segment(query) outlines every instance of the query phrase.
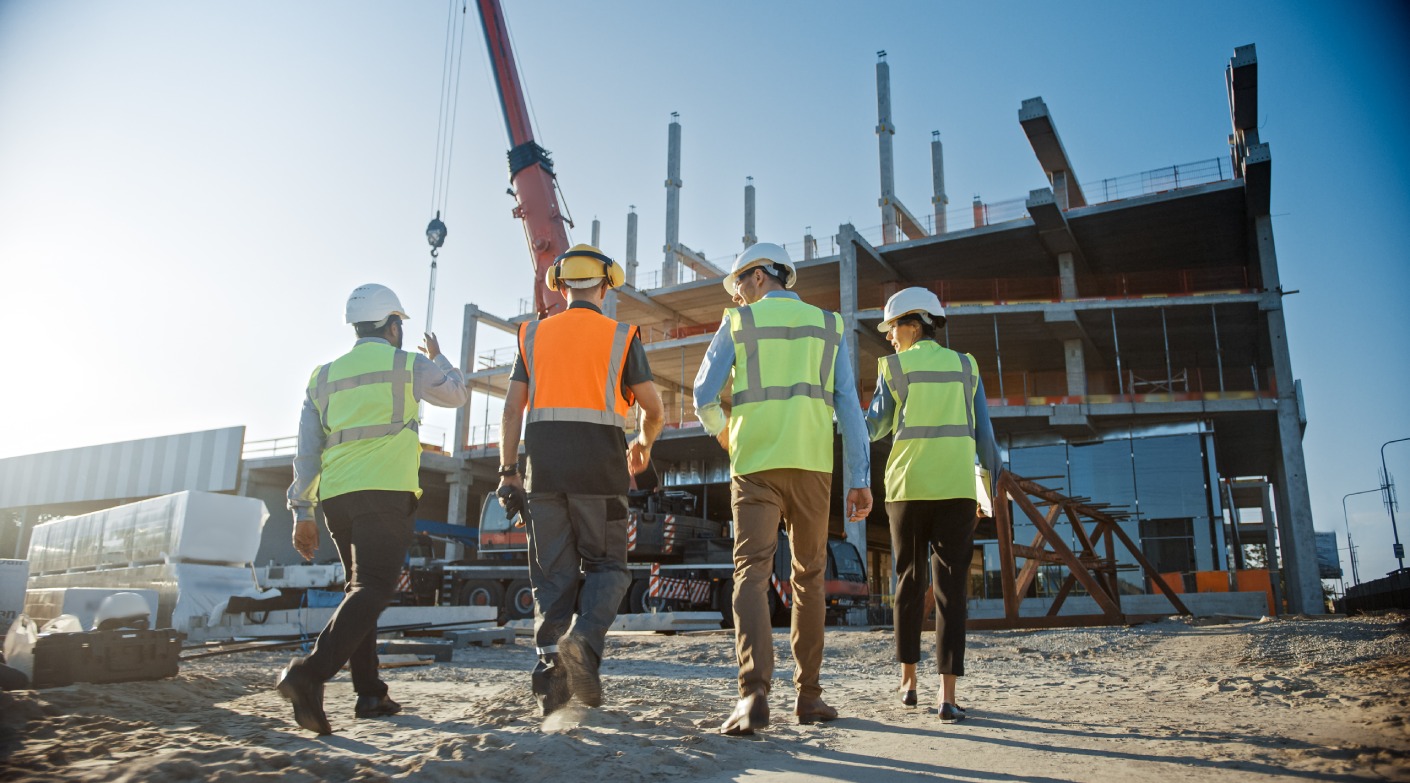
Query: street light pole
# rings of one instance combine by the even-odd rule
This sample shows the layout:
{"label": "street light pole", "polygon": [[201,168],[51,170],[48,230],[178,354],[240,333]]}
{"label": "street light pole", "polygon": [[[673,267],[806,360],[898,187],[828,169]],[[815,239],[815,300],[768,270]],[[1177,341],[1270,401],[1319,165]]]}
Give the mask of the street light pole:
{"label": "street light pole", "polygon": [[1394,539],[1394,553],[1398,561],[1398,571],[1403,571],[1405,567],[1404,558],[1404,548],[1398,536],[1398,529],[1395,516],[1395,502],[1389,474],[1386,467],[1384,452],[1385,447],[1394,443],[1410,441],[1410,437],[1388,441],[1380,447],[1383,482],[1381,489],[1386,492],[1386,500],[1390,515]]}
{"label": "street light pole", "polygon": [[1348,541],[1348,546],[1352,568],[1354,581],[1356,585],[1360,584],[1358,568],[1354,548],[1352,548],[1352,537],[1349,525],[1349,519],[1347,511],[1347,499],[1352,496],[1363,494],[1367,494],[1382,491],[1379,488],[1362,491],[1349,493],[1343,496],[1343,501],[1344,522],[1346,526]]}

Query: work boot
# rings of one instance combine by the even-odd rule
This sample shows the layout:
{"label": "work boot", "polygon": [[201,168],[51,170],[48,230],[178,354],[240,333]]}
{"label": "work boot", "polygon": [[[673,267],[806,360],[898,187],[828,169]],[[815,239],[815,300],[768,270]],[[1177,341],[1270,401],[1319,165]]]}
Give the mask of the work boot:
{"label": "work boot", "polygon": [[836,709],[826,704],[820,696],[814,697],[806,697],[798,695],[795,706],[795,713],[800,724],[809,724],[834,720],[838,718],[838,713]]}
{"label": "work boot", "polygon": [[565,706],[569,702],[571,695],[565,670],[557,661],[555,657],[546,661],[540,660],[531,675],[532,690],[539,707],[540,717],[546,717]]}
{"label": "work boot", "polygon": [[357,718],[374,718],[394,715],[400,712],[402,708],[400,704],[391,699],[386,693],[379,695],[362,695],[357,698],[354,711]]}
{"label": "work boot", "polygon": [[300,659],[296,658],[281,672],[276,688],[280,695],[293,704],[295,722],[301,727],[320,735],[332,734],[333,730],[326,716],[323,706],[324,684],[313,679],[303,671]]}
{"label": "work boot", "polygon": [[558,644],[558,661],[565,671],[569,688],[572,694],[587,707],[600,707],[602,703],[602,695],[598,661],[595,653],[587,642],[579,636],[571,632],[560,638]]}
{"label": "work boot", "polygon": [[720,728],[719,733],[729,736],[748,736],[769,725],[769,710],[766,691],[761,687],[738,701],[735,709]]}

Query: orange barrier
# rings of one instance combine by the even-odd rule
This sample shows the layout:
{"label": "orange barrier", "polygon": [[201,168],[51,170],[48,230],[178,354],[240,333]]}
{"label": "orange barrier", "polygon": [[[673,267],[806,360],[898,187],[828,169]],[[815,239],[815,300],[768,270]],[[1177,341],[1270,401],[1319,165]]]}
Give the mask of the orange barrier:
{"label": "orange barrier", "polygon": [[1194,573],[1196,584],[1196,591],[1201,593],[1212,592],[1229,592],[1229,577],[1227,571],[1200,571]]}
{"label": "orange barrier", "polygon": [[1278,614],[1274,599],[1269,572],[1265,569],[1246,569],[1236,571],[1237,588],[1241,592],[1264,592],[1267,597],[1268,612],[1270,616]]}

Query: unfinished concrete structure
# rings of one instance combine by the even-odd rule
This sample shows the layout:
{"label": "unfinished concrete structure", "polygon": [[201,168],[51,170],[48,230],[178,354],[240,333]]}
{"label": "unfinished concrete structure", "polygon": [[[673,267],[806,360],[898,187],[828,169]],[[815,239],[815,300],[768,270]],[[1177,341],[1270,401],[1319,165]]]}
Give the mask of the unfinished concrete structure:
{"label": "unfinished concrete structure", "polygon": [[[1269,208],[1270,156],[1256,134],[1256,57],[1252,46],[1238,48],[1227,69],[1233,135],[1230,156],[1087,184],[1079,182],[1047,105],[1039,98],[1023,101],[1017,113],[1047,184],[1014,202],[983,203],[947,214],[939,136],[932,138],[935,220],[918,221],[893,193],[889,76],[883,52],[877,66],[882,225],[877,233],[842,224],[821,257],[810,233],[794,256],[800,258],[797,290],[805,300],[841,313],[865,401],[875,384],[877,359],[891,351],[875,330],[886,297],[903,286],[922,285],[937,291],[950,314],[941,342],[977,356],[993,419],[1014,470],[1064,492],[1127,509],[1123,528],[1164,571],[1219,571],[1229,568],[1246,539],[1239,534],[1236,493],[1224,488],[1231,478],[1260,477],[1269,487],[1277,542],[1289,609],[1322,612],[1301,439],[1305,418],[1289,357]],[[715,275],[700,267],[698,280],[620,291],[618,318],[640,324],[671,424],[654,453],[667,483],[699,493],[709,516],[728,516],[728,469],[725,454],[697,428],[690,402],[690,385],[726,302]],[[673,119],[668,181],[667,263],[688,258],[678,239],[679,127]],[[866,551],[877,584],[888,546],[884,512],[878,511],[865,527],[846,531],[837,512],[833,524]],[[471,374],[477,392],[503,395],[509,367],[495,366]],[[465,452],[472,464],[497,458],[488,437]],[[877,490],[887,446],[874,449]]]}
{"label": "unfinished concrete structure", "polygon": [[[1233,129],[1229,157],[1096,182],[1079,183],[1047,105],[1039,98],[1023,101],[1017,113],[1045,181],[1025,198],[947,209],[939,132],[932,135],[933,218],[916,219],[893,193],[889,75],[883,52],[877,65],[881,227],[861,230],[847,223],[820,243],[811,230],[789,250],[798,261],[797,291],[806,301],[841,313],[865,403],[875,385],[877,360],[891,351],[876,329],[886,297],[903,286],[920,285],[935,289],[949,312],[941,342],[977,357],[996,430],[1014,471],[1059,491],[1125,509],[1120,525],[1162,572],[1220,571],[1239,564],[1241,544],[1266,543],[1291,611],[1322,612],[1301,438],[1306,421],[1290,361],[1269,208],[1271,158],[1257,134],[1257,65],[1253,46],[1239,48],[1227,66],[1228,96]],[[706,517],[729,517],[728,457],[696,424],[690,394],[693,378],[728,300],[719,287],[720,269],[679,241],[680,125],[674,114],[669,129],[665,259],[659,280],[637,280],[635,207],[627,216],[626,284],[615,292],[616,317],[639,325],[670,422],[653,454],[664,483],[699,494]],[[458,410],[450,455],[428,451],[423,458],[421,517],[464,524],[496,482],[498,426],[470,406]],[[478,355],[476,337],[481,324],[512,333],[529,315],[502,317],[466,304],[459,362],[475,392],[504,397],[513,350]],[[245,454],[237,490],[265,498],[275,520],[281,520],[293,440],[265,455]],[[866,553],[875,590],[886,593],[890,541],[882,504],[865,524],[842,525],[840,497],[834,498],[833,526]],[[285,526],[270,524],[261,558],[292,555]],[[744,245],[754,238],[754,185],[745,187]],[[981,569],[998,577],[999,542],[984,543]],[[879,494],[888,445],[873,446],[873,486]],[[9,506],[33,520],[42,508],[7,491]],[[1258,508],[1258,524],[1241,524],[1240,508]],[[1150,591],[1143,578],[1123,589]],[[682,282],[681,264],[695,277]]]}

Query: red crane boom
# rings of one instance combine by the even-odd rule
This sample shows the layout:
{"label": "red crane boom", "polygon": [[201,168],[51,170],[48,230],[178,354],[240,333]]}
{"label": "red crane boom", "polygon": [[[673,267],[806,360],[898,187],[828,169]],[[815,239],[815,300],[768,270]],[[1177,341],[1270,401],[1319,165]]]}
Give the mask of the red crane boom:
{"label": "red crane boom", "polygon": [[526,101],[516,66],[501,6],[498,0],[476,0],[494,73],[495,81],[511,145],[508,156],[512,194],[517,201],[512,215],[522,220],[534,267],[534,303],[539,318],[545,318],[566,308],[566,303],[562,295],[549,289],[545,282],[545,275],[557,256],[569,249],[565,218],[555,188],[555,176],[549,153],[535,142]]}

